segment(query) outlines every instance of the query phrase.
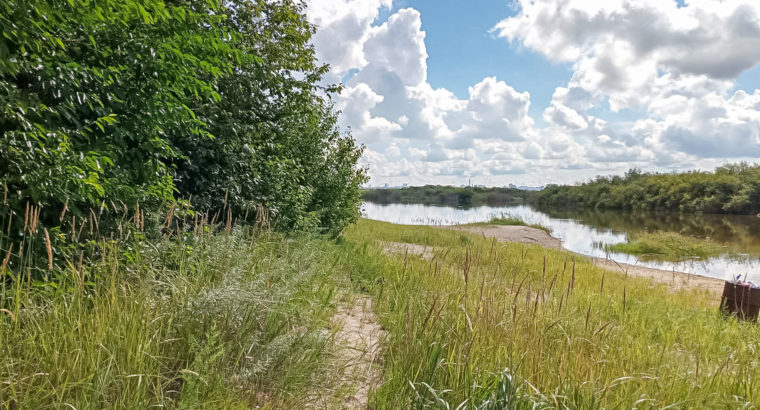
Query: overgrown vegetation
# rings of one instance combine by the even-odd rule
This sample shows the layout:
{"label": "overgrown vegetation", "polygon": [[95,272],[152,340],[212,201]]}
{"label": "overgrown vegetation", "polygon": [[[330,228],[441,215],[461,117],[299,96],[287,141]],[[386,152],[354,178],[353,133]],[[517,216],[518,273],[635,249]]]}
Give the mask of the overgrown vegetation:
{"label": "overgrown vegetation", "polygon": [[[313,391],[327,396],[334,388],[337,363],[332,358],[333,328],[329,321],[340,298],[349,297],[352,289],[345,282],[345,277],[336,273],[330,245],[323,239],[302,236],[291,238],[265,231],[229,226],[215,234],[216,227],[200,222],[194,228],[179,235],[156,241],[131,241],[129,246],[108,241],[94,253],[46,271],[47,280],[30,280],[33,268],[23,259],[14,271],[7,270],[8,255],[0,267],[1,288],[0,331],[0,409],[70,407],[82,409],[110,407],[131,408],[250,408],[261,405],[282,408],[301,407],[310,402]],[[44,241],[47,234],[40,227],[26,230],[23,244]]]}
{"label": "overgrown vegetation", "polygon": [[504,214],[500,216],[495,216],[491,218],[488,222],[471,224],[469,225],[491,225],[514,226],[524,226],[542,230],[548,233],[551,233],[551,229],[545,226],[539,224],[535,224],[529,223],[518,217],[513,216],[508,214]]}
{"label": "overgrown vegetation", "polygon": [[[599,269],[583,258],[567,252],[514,243],[500,243],[474,235],[439,228],[395,225],[363,220],[346,232],[345,250],[360,268],[353,270],[376,297],[376,309],[389,336],[384,361],[386,380],[373,399],[376,408],[428,407],[433,408],[549,408],[747,408],[759,405],[760,361],[755,351],[760,329],[757,325],[723,317],[719,310],[719,296],[705,291],[683,290],[675,293],[665,284],[653,286],[649,280]],[[384,242],[412,243],[427,246],[431,253],[385,255]]]}
{"label": "overgrown vegetation", "polygon": [[633,210],[660,210],[667,211],[742,214],[754,215],[760,213],[760,165],[751,165],[747,163],[736,163],[719,167],[713,172],[694,172],[666,174],[643,173],[635,169],[628,171],[625,176],[599,177],[595,180],[578,186],[550,186],[537,194],[537,204],[542,207],[591,208]]}
{"label": "overgrown vegetation", "polygon": [[509,188],[456,187],[450,186],[427,185],[420,187],[411,187],[396,189],[372,189],[364,190],[363,196],[366,201],[377,203],[406,203],[463,206],[494,205],[522,205],[528,203],[536,192]]}
{"label": "overgrown vegetation", "polygon": [[645,259],[674,261],[691,260],[699,260],[719,256],[725,253],[725,247],[711,240],[694,238],[671,232],[636,233],[624,243],[603,245],[606,251],[637,255]]}
{"label": "overgrown vegetation", "polygon": [[301,1],[292,0],[185,0],[167,3],[160,0],[8,0],[0,4],[0,95],[3,105],[0,121],[0,183],[8,187],[16,220],[22,220],[26,204],[42,207],[40,218],[50,228],[64,209],[80,217],[86,216],[90,208],[106,208],[101,218],[106,223],[115,207],[142,208],[150,213],[177,199],[189,200],[196,210],[253,216],[259,204],[270,211],[273,223],[281,229],[314,229],[335,234],[358,217],[359,185],[365,181],[365,172],[356,165],[362,151],[349,135],[340,132],[328,93],[337,89],[320,85],[328,68],[317,62],[310,41],[314,28],[306,22]]}

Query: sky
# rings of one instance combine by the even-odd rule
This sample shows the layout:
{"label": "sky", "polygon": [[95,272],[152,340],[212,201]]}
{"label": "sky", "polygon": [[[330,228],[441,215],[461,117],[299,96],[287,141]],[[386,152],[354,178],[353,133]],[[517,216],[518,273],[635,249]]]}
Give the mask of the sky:
{"label": "sky", "polygon": [[332,97],[340,113],[340,126],[366,147],[361,163],[369,167],[370,185],[473,184],[491,186],[575,183],[601,175],[620,174],[633,167],[647,171],[666,172],[693,169],[710,170],[725,163],[737,161],[758,162],[760,150],[760,1],[750,0],[307,0],[307,18],[318,28],[313,41],[318,58],[332,67],[326,81],[345,85],[341,93]]}

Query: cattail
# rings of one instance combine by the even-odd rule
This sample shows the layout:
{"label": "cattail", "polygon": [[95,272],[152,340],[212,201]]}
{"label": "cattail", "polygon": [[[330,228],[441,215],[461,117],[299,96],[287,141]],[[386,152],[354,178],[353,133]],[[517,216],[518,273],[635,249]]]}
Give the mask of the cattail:
{"label": "cattail", "polygon": [[45,237],[45,243],[47,252],[48,260],[48,269],[51,270],[53,269],[53,255],[51,242],[49,234],[47,229],[45,227],[44,231]]}
{"label": "cattail", "polygon": [[67,197],[64,204],[59,220],[59,222],[62,222],[65,216],[65,212],[66,213],[69,200],[69,198]]}
{"label": "cattail", "polygon": [[603,294],[604,286],[604,282],[605,278],[606,270],[604,270],[602,275],[600,289],[600,294]]}

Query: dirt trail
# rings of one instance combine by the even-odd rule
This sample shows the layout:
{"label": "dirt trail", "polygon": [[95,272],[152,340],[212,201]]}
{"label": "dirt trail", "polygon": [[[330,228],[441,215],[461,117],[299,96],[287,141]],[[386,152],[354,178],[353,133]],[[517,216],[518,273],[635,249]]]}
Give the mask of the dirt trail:
{"label": "dirt trail", "polygon": [[[657,283],[664,283],[671,286],[672,291],[676,292],[683,289],[702,289],[718,295],[722,293],[724,284],[723,280],[680,272],[667,271],[635,265],[620,263],[600,258],[590,258],[595,265],[606,269],[624,273],[634,276],[648,278]],[[463,230],[482,235],[489,238],[495,238],[500,241],[534,244],[555,249],[564,249],[560,239],[554,237],[542,230],[524,226],[512,226],[491,225],[487,226],[455,226],[450,229]]]}
{"label": "dirt trail", "polygon": [[362,409],[368,408],[368,399],[370,391],[378,386],[382,381],[382,359],[380,353],[380,345],[386,333],[382,328],[377,317],[374,313],[372,300],[368,297],[360,296],[355,299],[353,304],[341,306],[331,320],[339,329],[336,335],[336,341],[338,346],[337,359],[341,366],[341,374],[337,375],[340,387],[340,403],[317,403],[312,407],[321,408]]}
{"label": "dirt trail", "polygon": [[383,241],[379,241],[383,249],[383,252],[387,254],[402,255],[406,254],[413,255],[417,255],[422,257],[425,259],[431,259],[433,256],[433,248],[431,247],[417,244]]}

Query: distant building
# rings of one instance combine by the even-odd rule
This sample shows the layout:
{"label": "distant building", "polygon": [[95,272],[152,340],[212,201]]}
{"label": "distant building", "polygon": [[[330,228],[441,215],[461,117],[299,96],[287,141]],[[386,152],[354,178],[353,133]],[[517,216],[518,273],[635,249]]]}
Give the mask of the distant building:
{"label": "distant building", "polygon": [[517,189],[517,186],[513,184],[510,183],[508,186],[510,189]]}

